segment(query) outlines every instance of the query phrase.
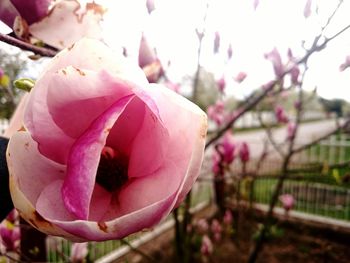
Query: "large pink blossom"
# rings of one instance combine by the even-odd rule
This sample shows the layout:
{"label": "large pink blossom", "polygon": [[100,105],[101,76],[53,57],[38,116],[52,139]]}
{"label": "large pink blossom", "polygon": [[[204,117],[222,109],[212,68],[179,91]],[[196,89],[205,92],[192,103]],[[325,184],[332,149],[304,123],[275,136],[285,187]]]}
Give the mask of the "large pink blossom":
{"label": "large pink blossom", "polygon": [[195,105],[173,91],[155,84],[149,84],[142,70],[98,41],[89,39],[83,39],[71,47],[60,52],[41,74],[29,96],[24,116],[24,128],[13,135],[9,143],[7,157],[10,174],[10,189],[14,204],[23,218],[40,230],[48,234],[63,236],[74,241],[118,239],[143,229],[151,227],[169,214],[184,198],[198,176],[203,157],[207,125],[206,114]]}
{"label": "large pink blossom", "polygon": [[60,0],[56,1],[48,0],[1,0],[0,7],[0,19],[15,31],[16,36],[30,42],[34,42],[40,40],[58,49],[66,48],[83,37],[89,37],[98,39],[102,39],[102,31],[100,24],[105,11],[103,7],[91,1],[85,5],[81,5],[77,0]]}

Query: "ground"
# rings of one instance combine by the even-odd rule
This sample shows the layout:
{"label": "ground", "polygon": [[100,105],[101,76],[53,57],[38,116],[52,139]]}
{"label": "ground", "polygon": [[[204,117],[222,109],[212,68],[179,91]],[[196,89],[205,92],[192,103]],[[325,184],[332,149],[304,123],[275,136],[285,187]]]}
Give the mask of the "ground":
{"label": "ground", "polygon": [[[259,263],[291,263],[300,262],[317,263],[321,262],[330,263],[341,263],[350,262],[350,251],[349,247],[350,241],[350,234],[334,230],[326,229],[321,226],[309,226],[302,224],[293,224],[279,221],[274,230],[275,234],[267,242],[257,261]],[[190,262],[207,262],[212,263],[239,262],[247,262],[248,255],[252,244],[252,237],[258,228],[261,217],[257,217],[243,216],[239,228],[239,232],[235,234],[232,238],[227,238],[221,242],[216,244],[213,254],[208,258],[203,258],[197,253]],[[173,245],[173,232],[169,231],[139,249],[154,257],[155,261],[161,263],[180,262],[174,254]],[[131,254],[127,257],[117,262],[150,262],[138,255]]]}

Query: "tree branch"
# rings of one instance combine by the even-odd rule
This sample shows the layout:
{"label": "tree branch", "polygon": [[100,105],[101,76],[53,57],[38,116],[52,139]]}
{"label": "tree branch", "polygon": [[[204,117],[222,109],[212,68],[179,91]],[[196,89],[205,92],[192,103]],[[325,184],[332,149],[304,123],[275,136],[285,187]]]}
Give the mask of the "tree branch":
{"label": "tree branch", "polygon": [[24,50],[33,52],[34,53],[43,56],[48,57],[52,57],[56,55],[58,53],[57,52],[51,49],[39,47],[36,46],[23,41],[8,35],[0,33],[0,41],[4,42],[13,46],[15,46]]}

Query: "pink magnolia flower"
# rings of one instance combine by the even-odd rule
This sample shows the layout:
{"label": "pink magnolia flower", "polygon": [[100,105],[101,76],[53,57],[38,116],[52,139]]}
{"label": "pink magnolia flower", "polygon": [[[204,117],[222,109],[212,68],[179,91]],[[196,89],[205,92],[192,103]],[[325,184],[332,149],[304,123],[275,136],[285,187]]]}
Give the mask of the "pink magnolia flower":
{"label": "pink magnolia flower", "polygon": [[20,228],[15,226],[11,223],[4,220],[4,221],[0,226],[0,241],[1,243],[4,247],[6,251],[17,251],[15,250],[19,247],[20,237]]}
{"label": "pink magnolia flower", "polygon": [[344,63],[339,66],[339,70],[342,71],[343,71],[349,67],[350,67],[350,55],[348,56],[347,56]]}
{"label": "pink magnolia flower", "polygon": [[159,79],[164,73],[163,68],[161,64],[159,59],[157,57],[154,49],[150,47],[150,46],[147,40],[143,35],[140,42],[138,61],[139,65],[144,71],[149,82],[154,83],[156,83]]}
{"label": "pink magnolia flower", "polygon": [[277,122],[282,123],[287,123],[289,121],[288,116],[287,116],[283,107],[279,105],[277,105],[274,110],[276,119],[277,119]]}
{"label": "pink magnolia flower", "polygon": [[70,262],[75,263],[85,262],[84,261],[84,260],[88,254],[88,243],[86,242],[82,243],[73,243],[71,247],[71,249]]}
{"label": "pink magnolia flower", "polygon": [[295,201],[294,197],[292,195],[288,194],[284,194],[279,196],[279,200],[281,201],[283,207],[287,212],[293,208]]}
{"label": "pink magnolia flower", "polygon": [[185,98],[162,86],[148,83],[142,70],[97,40],[82,39],[73,46],[60,52],[50,63],[40,76],[30,94],[24,115],[24,127],[11,137],[8,148],[7,158],[10,175],[10,189],[14,205],[20,213],[22,217],[35,227],[48,234],[63,236],[74,241],[118,239],[156,224],[180,204],[198,176],[203,157],[207,123],[205,113]]}
{"label": "pink magnolia flower", "polygon": [[240,159],[242,163],[245,163],[249,161],[250,157],[250,153],[248,144],[245,142],[243,142],[240,146],[239,153]]}
{"label": "pink magnolia flower", "polygon": [[247,75],[245,72],[239,72],[235,78],[233,79],[237,82],[240,83],[244,81],[246,79]]}
{"label": "pink magnolia flower", "polygon": [[232,224],[233,220],[232,212],[230,210],[226,210],[224,215],[223,220],[224,224],[231,226],[230,225]]}
{"label": "pink magnolia flower", "polygon": [[204,235],[202,239],[201,249],[200,250],[202,254],[202,255],[207,256],[212,254],[213,252],[213,244],[209,237],[206,235]]}

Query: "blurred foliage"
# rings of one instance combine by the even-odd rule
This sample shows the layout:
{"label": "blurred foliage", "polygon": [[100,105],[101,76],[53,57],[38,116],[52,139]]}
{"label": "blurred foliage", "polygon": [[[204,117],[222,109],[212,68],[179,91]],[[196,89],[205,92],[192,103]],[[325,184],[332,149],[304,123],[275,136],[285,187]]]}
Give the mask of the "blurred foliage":
{"label": "blurred foliage", "polygon": [[334,99],[330,100],[322,98],[320,98],[320,101],[325,111],[331,113],[336,113],[338,117],[341,117],[350,114],[350,106],[348,102],[342,99]]}
{"label": "blurred foliage", "polygon": [[4,50],[0,50],[0,67],[4,72],[5,75],[8,79],[1,82],[0,89],[0,119],[5,118],[9,119],[11,116],[15,108],[18,101],[19,95],[24,92],[14,88],[12,82],[18,78],[19,74],[26,69],[27,65],[26,59],[20,51],[8,53]]}

